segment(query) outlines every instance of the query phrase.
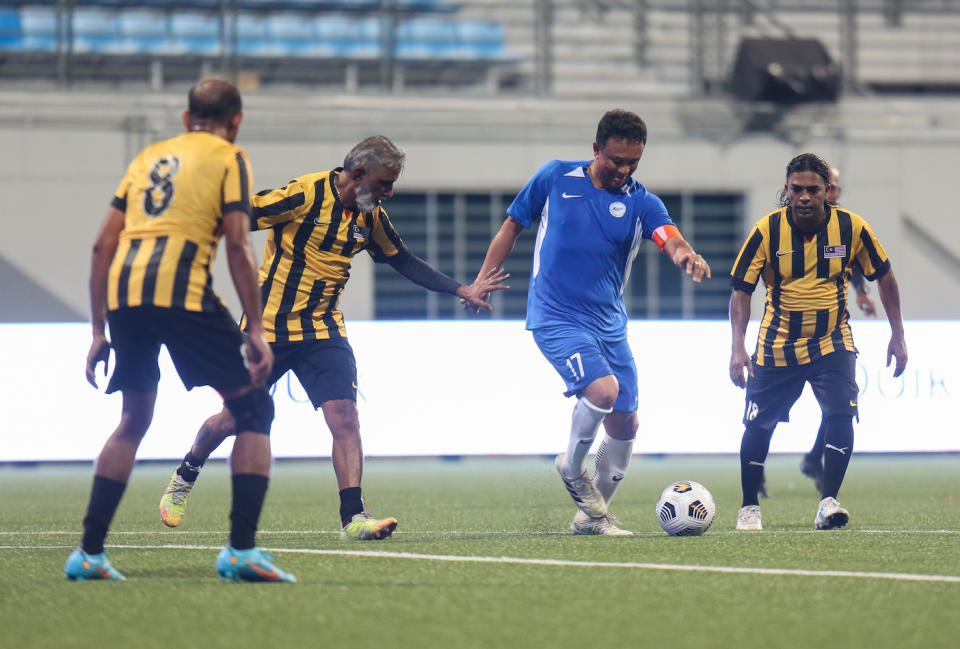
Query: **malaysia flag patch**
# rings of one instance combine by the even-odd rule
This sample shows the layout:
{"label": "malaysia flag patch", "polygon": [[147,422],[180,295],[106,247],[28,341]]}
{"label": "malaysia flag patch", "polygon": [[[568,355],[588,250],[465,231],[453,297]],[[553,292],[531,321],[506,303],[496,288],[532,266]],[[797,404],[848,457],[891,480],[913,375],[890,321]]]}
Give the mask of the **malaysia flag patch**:
{"label": "malaysia flag patch", "polygon": [[835,245],[833,246],[824,246],[823,253],[823,258],[842,258],[846,256],[846,245]]}

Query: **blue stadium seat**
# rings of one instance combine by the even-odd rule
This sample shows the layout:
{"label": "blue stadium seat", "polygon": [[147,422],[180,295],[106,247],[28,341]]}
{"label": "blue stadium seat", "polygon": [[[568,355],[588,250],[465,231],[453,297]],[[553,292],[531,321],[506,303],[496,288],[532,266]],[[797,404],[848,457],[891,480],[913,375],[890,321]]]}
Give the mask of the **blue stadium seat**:
{"label": "blue stadium seat", "polygon": [[20,17],[21,33],[25,36],[56,36],[56,15],[54,7],[30,6],[23,6],[20,11]]}
{"label": "blue stadium seat", "polygon": [[75,35],[90,36],[94,35],[107,36],[115,36],[119,33],[116,12],[112,10],[96,7],[76,7],[72,13],[72,28]]}
{"label": "blue stadium seat", "polygon": [[21,28],[20,13],[18,9],[9,7],[0,7],[0,35],[7,36],[21,36]]}
{"label": "blue stadium seat", "polygon": [[160,11],[140,8],[120,10],[117,17],[122,50],[124,53],[139,54],[159,54],[176,53],[176,49],[168,39],[168,23],[166,14]]}
{"label": "blue stadium seat", "polygon": [[274,40],[283,41],[291,40],[296,41],[312,41],[316,38],[312,21],[306,20],[304,16],[298,13],[279,13],[267,14],[264,18],[264,25],[268,36]]}
{"label": "blue stadium seat", "polygon": [[492,59],[501,58],[504,54],[504,43],[503,28],[499,23],[484,21],[462,21],[457,24],[458,43],[458,49],[462,57],[482,59]]}
{"label": "blue stadium seat", "polygon": [[313,22],[318,43],[321,48],[329,48],[334,56],[345,58],[376,58],[380,52],[379,41],[375,38],[368,37],[375,29],[371,23],[343,14],[327,14],[316,17]]}
{"label": "blue stadium seat", "polygon": [[243,12],[237,15],[237,53],[244,56],[259,57],[282,57],[289,56],[291,48],[282,42],[278,42],[271,38],[268,32],[268,24],[267,15]]}
{"label": "blue stadium seat", "polygon": [[170,35],[174,53],[179,53],[206,56],[218,56],[221,52],[220,27],[220,20],[218,15],[214,13],[183,11],[176,11],[170,15]]}
{"label": "blue stadium seat", "polygon": [[400,23],[397,28],[396,54],[398,58],[409,59],[419,59],[448,58],[456,55],[457,45],[457,37],[456,24],[448,19],[428,18],[416,18]]}
{"label": "blue stadium seat", "polygon": [[116,15],[114,11],[96,7],[76,7],[72,15],[73,42],[72,47],[74,52],[83,53],[91,52],[98,53],[118,53],[123,51],[124,47],[119,35],[119,29]]}
{"label": "blue stadium seat", "polygon": [[13,52],[25,50],[25,45],[22,36],[18,34],[0,34],[0,51]]}
{"label": "blue stadium seat", "polygon": [[[20,50],[25,51],[50,52],[57,50],[56,23],[56,16],[54,7],[25,6],[20,9],[20,27],[21,33]],[[10,46],[15,44],[11,41]]]}

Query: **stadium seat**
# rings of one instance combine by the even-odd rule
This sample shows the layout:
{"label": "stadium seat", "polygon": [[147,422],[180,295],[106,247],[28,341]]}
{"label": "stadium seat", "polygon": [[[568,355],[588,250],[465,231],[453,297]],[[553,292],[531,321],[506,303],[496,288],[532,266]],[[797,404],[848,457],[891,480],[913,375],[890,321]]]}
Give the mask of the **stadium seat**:
{"label": "stadium seat", "polygon": [[215,56],[221,53],[220,26],[219,14],[213,13],[186,11],[176,11],[170,15],[170,33],[173,46],[176,52],[205,56]]}
{"label": "stadium seat", "polygon": [[23,41],[21,31],[20,18],[20,14],[17,9],[4,7],[0,7],[0,51],[19,51],[23,49]]}
{"label": "stadium seat", "polygon": [[456,55],[457,45],[457,35],[455,22],[438,18],[415,18],[400,23],[397,28],[396,51],[397,58],[408,59],[434,59],[449,58]]}
{"label": "stadium seat", "polygon": [[25,6],[20,9],[21,50],[26,51],[49,52],[56,51],[57,47],[56,24],[56,16],[54,7]]}
{"label": "stadium seat", "polygon": [[237,16],[237,53],[243,56],[258,57],[281,57],[290,56],[292,48],[283,42],[273,39],[268,32],[268,15],[243,12]]}
{"label": "stadium seat", "polygon": [[0,7],[0,35],[15,35],[19,36],[21,33],[20,13],[17,9],[8,7]]}
{"label": "stadium seat", "polygon": [[462,57],[481,59],[496,59],[503,56],[504,48],[503,26],[495,22],[466,20],[457,23],[458,49]]}
{"label": "stadium seat", "polygon": [[341,14],[327,14],[318,16],[313,20],[317,39],[321,46],[331,48],[335,56],[346,58],[374,58],[379,55],[379,43],[377,39],[370,40],[364,39],[364,33],[371,33],[372,26],[368,24],[362,25],[360,21],[352,17]]}
{"label": "stadium seat", "polygon": [[117,18],[122,49],[123,53],[140,54],[159,54],[176,53],[176,48],[169,42],[167,29],[168,23],[166,13],[150,9],[135,8],[120,11]]}
{"label": "stadium seat", "polygon": [[73,39],[72,48],[74,52],[83,53],[114,53],[123,51],[123,45],[120,39],[118,23],[115,11],[98,7],[76,7],[72,13],[72,21]]}
{"label": "stadium seat", "polygon": [[20,19],[21,31],[24,36],[56,36],[56,15],[54,7],[34,6],[24,6],[20,11]]}

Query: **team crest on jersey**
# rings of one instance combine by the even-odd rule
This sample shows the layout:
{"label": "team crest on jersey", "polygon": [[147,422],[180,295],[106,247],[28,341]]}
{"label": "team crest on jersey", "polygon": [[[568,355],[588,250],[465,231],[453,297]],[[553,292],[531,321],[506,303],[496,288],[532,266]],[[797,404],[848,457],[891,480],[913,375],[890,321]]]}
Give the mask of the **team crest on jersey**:
{"label": "team crest on jersey", "polygon": [[609,211],[612,216],[616,218],[622,218],[626,213],[626,205],[623,203],[618,201],[610,204]]}
{"label": "team crest on jersey", "polygon": [[370,227],[362,227],[358,225],[353,225],[353,236],[355,240],[360,241],[365,241],[368,239],[370,232]]}
{"label": "team crest on jersey", "polygon": [[823,256],[825,259],[832,258],[842,258],[846,256],[846,245],[834,245],[832,246],[824,246],[823,252]]}

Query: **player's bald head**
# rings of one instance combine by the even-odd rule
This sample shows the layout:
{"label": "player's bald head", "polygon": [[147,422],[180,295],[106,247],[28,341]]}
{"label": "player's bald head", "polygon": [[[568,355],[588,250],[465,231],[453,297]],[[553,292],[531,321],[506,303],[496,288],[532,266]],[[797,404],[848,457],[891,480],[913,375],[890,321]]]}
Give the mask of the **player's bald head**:
{"label": "player's bald head", "polygon": [[228,125],[232,119],[242,111],[242,103],[239,91],[233,84],[223,80],[210,78],[201,80],[191,88],[188,94],[188,110],[192,122],[197,123],[207,122],[222,125]]}

